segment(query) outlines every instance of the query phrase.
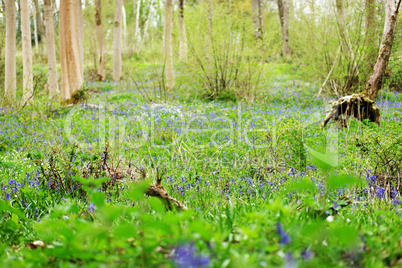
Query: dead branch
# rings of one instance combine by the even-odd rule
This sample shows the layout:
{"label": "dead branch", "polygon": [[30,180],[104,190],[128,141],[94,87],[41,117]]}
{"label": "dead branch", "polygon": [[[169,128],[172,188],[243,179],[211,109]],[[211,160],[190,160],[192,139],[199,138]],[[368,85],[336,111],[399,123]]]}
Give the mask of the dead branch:
{"label": "dead branch", "polygon": [[150,196],[156,197],[163,201],[169,210],[173,210],[173,206],[178,210],[187,210],[187,207],[179,201],[170,196],[161,184],[162,179],[162,175],[159,175],[159,169],[157,169],[157,181],[155,185],[152,185],[147,189],[146,194]]}

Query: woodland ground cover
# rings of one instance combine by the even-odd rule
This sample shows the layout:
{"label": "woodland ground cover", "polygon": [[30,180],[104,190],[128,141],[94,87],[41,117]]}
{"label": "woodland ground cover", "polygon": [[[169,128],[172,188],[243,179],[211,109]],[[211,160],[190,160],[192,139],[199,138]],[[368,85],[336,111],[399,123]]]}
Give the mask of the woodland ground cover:
{"label": "woodland ground cover", "polygon": [[[179,92],[165,101],[144,67],[142,81],[134,83],[89,83],[85,86],[87,99],[74,106],[61,108],[38,103],[18,110],[7,108],[0,109],[0,175],[1,185],[0,252],[2,265],[11,267],[38,266],[70,266],[215,267],[266,267],[361,266],[374,267],[402,265],[401,200],[399,172],[402,151],[400,134],[402,94],[384,92],[377,102],[382,112],[382,128],[372,123],[351,121],[349,128],[341,129],[334,123],[325,130],[320,130],[319,125],[324,116],[326,99],[314,97],[317,90],[311,85],[280,74],[265,79],[259,102],[253,104],[234,102],[206,102]],[[160,200],[144,195],[144,190],[157,178],[161,178],[163,187],[174,197],[189,208],[185,211],[168,211]]]}

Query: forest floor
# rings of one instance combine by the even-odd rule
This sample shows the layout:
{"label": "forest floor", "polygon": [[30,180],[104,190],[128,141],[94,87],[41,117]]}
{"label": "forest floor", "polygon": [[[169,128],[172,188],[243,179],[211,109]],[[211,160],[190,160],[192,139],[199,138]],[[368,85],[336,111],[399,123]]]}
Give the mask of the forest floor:
{"label": "forest floor", "polygon": [[[169,267],[302,267],[332,266],[375,267],[402,265],[402,204],[400,182],[402,155],[401,118],[402,94],[384,93],[377,102],[381,110],[382,127],[373,123],[350,120],[348,128],[340,129],[335,122],[322,131],[319,126],[325,115],[326,100],[315,97],[317,89],[308,84],[288,78],[273,78],[266,80],[265,97],[258,103],[208,102],[181,98],[179,94],[168,101],[147,101],[152,94],[152,81],[141,81],[142,92],[133,83],[91,83],[86,86],[92,93],[86,101],[66,108],[56,108],[35,103],[21,110],[0,108],[0,265],[4,267],[46,266]],[[156,178],[162,178],[162,185],[172,197],[183,203],[189,209],[184,211],[169,211],[159,199],[142,194]]]}

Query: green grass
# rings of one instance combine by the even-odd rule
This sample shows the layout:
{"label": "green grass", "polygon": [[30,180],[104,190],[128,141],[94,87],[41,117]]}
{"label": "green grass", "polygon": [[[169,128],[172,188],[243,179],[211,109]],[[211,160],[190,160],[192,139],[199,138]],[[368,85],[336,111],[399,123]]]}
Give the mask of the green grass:
{"label": "green grass", "polygon": [[[382,111],[382,127],[350,120],[350,128],[341,130],[333,123],[323,132],[318,126],[324,115],[325,100],[313,98],[316,89],[291,77],[277,78],[290,69],[285,66],[263,81],[261,99],[254,105],[244,103],[191,101],[176,95],[166,103],[147,103],[133,84],[119,85],[108,83],[87,85],[98,90],[87,101],[107,109],[88,108],[81,104],[68,108],[44,109],[39,100],[23,110],[6,111],[0,118],[0,181],[2,185],[0,200],[0,262],[3,267],[78,266],[135,267],[189,267],[189,263],[200,266],[209,263],[209,267],[312,267],[376,267],[401,265],[401,215],[400,192],[393,195],[380,192],[388,187],[370,179],[379,161],[374,152],[388,148],[389,156],[399,157],[400,113],[401,101],[398,95],[387,93],[378,101]],[[124,173],[130,166],[134,175],[118,183],[119,187],[100,191],[103,180],[80,179],[85,170],[101,165],[105,144],[109,143],[109,164]],[[144,190],[156,179],[157,170],[163,171],[162,184],[171,196],[188,206],[188,211],[167,211],[161,200],[143,195]],[[58,180],[56,175],[42,172],[40,162],[45,170],[50,171],[49,164],[54,165],[66,187],[68,182],[74,181],[71,193],[54,184],[48,184],[49,180]],[[330,154],[313,158],[311,151]],[[33,241],[42,240],[45,246],[36,248]],[[146,170],[146,178],[141,178],[141,169]],[[144,67],[144,77],[152,77]],[[108,173],[102,172],[98,177],[103,178]]]}

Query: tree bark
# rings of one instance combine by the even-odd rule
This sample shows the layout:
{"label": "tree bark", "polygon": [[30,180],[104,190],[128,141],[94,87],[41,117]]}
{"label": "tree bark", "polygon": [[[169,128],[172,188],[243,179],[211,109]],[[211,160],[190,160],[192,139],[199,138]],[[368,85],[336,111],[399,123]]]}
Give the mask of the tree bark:
{"label": "tree bark", "polygon": [[118,82],[121,78],[122,67],[121,60],[121,30],[122,14],[122,10],[123,0],[116,0],[115,3],[115,11],[114,32],[114,39],[113,46],[114,50],[113,57],[113,80]]}
{"label": "tree bark", "polygon": [[80,56],[81,64],[82,78],[84,81],[84,38],[83,19],[82,8],[82,4],[81,0],[77,0],[77,7],[78,25],[78,30],[79,44]]}
{"label": "tree bark", "polygon": [[289,0],[277,0],[279,14],[282,30],[282,52],[284,57],[289,57],[290,55],[289,42],[288,30],[289,26]]}
{"label": "tree bark", "polygon": [[[37,51],[38,47],[38,35],[37,26],[37,22],[35,14],[31,17],[33,18],[34,30],[34,34],[35,48]],[[33,7],[32,5],[32,11],[36,10],[35,9],[34,5]],[[34,12],[33,12],[31,13],[36,13]]]}
{"label": "tree bark", "polygon": [[151,18],[151,14],[153,6],[153,0],[150,0],[149,7],[150,5],[149,10],[146,21],[145,21],[143,33],[142,42],[143,44],[148,37],[148,31],[149,25]]}
{"label": "tree bark", "polygon": [[366,46],[368,50],[367,57],[366,73],[369,73],[371,71],[376,60],[376,40],[375,36],[376,34],[375,15],[376,11],[375,4],[375,0],[366,0],[366,23],[365,27],[366,33],[365,32],[366,40]]}
{"label": "tree bark", "polygon": [[165,25],[164,29],[165,53],[165,76],[166,80],[165,87],[166,91],[170,92],[173,88],[175,83],[174,78],[173,63],[172,40],[173,17],[173,7],[172,0],[166,0],[165,5]]}
{"label": "tree bark", "polygon": [[42,16],[39,3],[38,0],[34,0],[35,7],[36,13],[36,19],[38,27],[39,34],[41,38],[42,42],[45,35],[45,33],[43,23]]}
{"label": "tree bark", "polygon": [[25,104],[32,100],[33,94],[33,84],[32,61],[32,56],[31,37],[30,22],[29,7],[28,0],[20,0],[21,14],[22,41],[23,66],[23,104]]}
{"label": "tree bark", "polygon": [[83,82],[82,74],[78,30],[77,0],[64,0],[60,2],[60,35],[61,79],[61,88],[62,98],[66,101],[70,100],[74,93],[79,90]]}
{"label": "tree bark", "polygon": [[16,98],[16,59],[15,61],[16,53],[16,19],[15,4],[14,0],[6,0],[5,4],[6,20],[6,33],[5,56],[5,95],[6,99],[12,103],[14,103]]}
{"label": "tree bark", "polygon": [[102,25],[102,15],[101,17],[102,11],[101,0],[96,0],[96,12],[95,17],[97,33],[98,40],[99,54],[99,65],[97,74],[98,80],[99,81],[104,81],[106,77],[106,53],[105,44]]}
{"label": "tree bark", "polygon": [[181,62],[187,58],[187,40],[185,27],[184,18],[184,0],[178,0],[178,17],[179,37],[179,58]]}
{"label": "tree bark", "polygon": [[252,0],[251,2],[252,8],[252,12],[253,20],[255,27],[255,31],[254,36],[259,37],[261,37],[263,33],[264,21],[263,7],[263,3],[262,0]]}
{"label": "tree bark", "polygon": [[372,73],[367,82],[362,94],[367,97],[374,101],[381,86],[382,79],[388,64],[394,39],[397,20],[398,10],[400,6],[401,0],[399,0],[398,5],[396,5],[395,0],[386,0],[385,5],[385,13],[386,13],[383,33],[382,40],[376,62],[373,68]]}
{"label": "tree bark", "polygon": [[51,0],[44,0],[44,15],[46,27],[46,41],[47,45],[48,67],[48,84],[47,82],[49,93],[49,98],[52,99],[58,94],[60,93],[58,84],[57,71],[56,51],[55,48],[54,25],[54,16],[53,12],[54,8]]}
{"label": "tree bark", "polygon": [[136,16],[135,25],[134,42],[134,52],[138,53],[140,49],[140,42],[141,44],[140,38],[141,34],[140,33],[140,29],[139,25],[140,21],[140,16],[141,0],[138,0],[136,5],[136,10],[135,12]]}

